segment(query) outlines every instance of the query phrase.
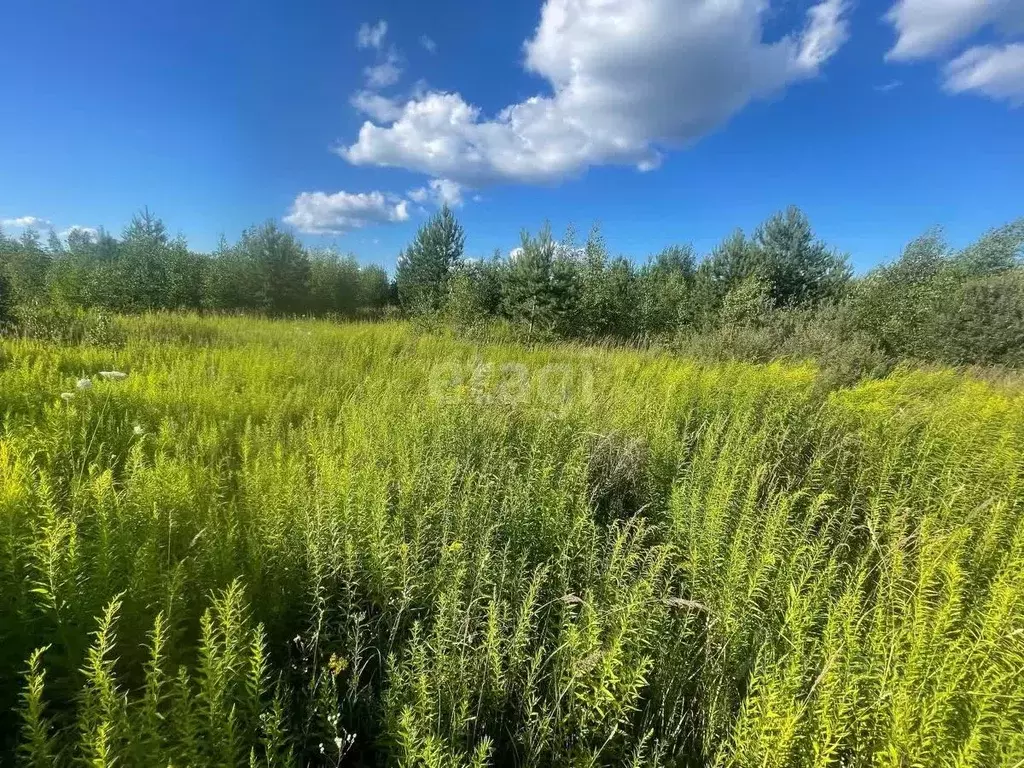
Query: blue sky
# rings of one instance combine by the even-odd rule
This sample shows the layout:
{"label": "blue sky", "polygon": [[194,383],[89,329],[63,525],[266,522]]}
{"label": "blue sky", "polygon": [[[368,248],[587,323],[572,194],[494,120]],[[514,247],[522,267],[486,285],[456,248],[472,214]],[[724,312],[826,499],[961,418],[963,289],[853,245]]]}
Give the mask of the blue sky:
{"label": "blue sky", "polygon": [[6,0],[0,60],[0,220],[9,234],[33,219],[57,229],[104,226],[118,233],[135,210],[146,204],[198,249],[213,249],[221,233],[233,241],[245,226],[268,219],[287,222],[310,244],[332,245],[387,267],[442,198],[457,204],[472,256],[515,246],[519,231],[550,220],[557,233],[571,221],[582,235],[597,220],[612,250],[641,260],[667,244],[691,242],[703,253],[737,226],[748,229],[787,204],[801,205],[824,240],[847,252],[859,270],[896,255],[903,242],[937,224],[958,244],[1024,213],[1024,0],[431,0],[253,2]]}

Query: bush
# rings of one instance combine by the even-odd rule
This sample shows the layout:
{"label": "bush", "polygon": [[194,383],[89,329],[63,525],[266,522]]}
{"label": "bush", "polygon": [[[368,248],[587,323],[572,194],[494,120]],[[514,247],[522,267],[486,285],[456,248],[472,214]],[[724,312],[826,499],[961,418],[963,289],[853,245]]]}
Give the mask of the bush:
{"label": "bush", "polygon": [[960,287],[945,303],[936,323],[938,335],[937,343],[943,346],[941,360],[956,364],[999,364],[1011,366],[1024,365],[1024,270],[1017,270],[969,281]]}
{"label": "bush", "polygon": [[681,354],[711,361],[735,360],[753,363],[767,363],[774,360],[813,361],[822,369],[822,386],[829,389],[851,384],[861,379],[883,376],[891,370],[895,361],[884,354],[867,334],[856,329],[846,307],[827,307],[816,310],[800,310],[782,309],[762,312],[752,320],[741,310],[749,307],[749,299],[756,296],[756,292],[741,287],[729,294],[737,294],[734,313],[722,313],[730,317],[734,314],[744,320],[733,319],[703,331],[692,330],[680,335],[672,347]]}
{"label": "bush", "polygon": [[14,332],[21,336],[63,345],[78,345],[82,344],[109,347],[122,347],[127,339],[126,330],[116,318],[107,313],[59,305],[36,305],[22,305],[16,311],[16,321],[13,327]]}

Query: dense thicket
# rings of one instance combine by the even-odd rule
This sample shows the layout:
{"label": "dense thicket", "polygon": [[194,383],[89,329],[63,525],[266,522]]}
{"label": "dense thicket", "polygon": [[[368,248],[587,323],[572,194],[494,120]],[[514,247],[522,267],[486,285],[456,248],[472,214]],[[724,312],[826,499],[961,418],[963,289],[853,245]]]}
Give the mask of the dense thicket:
{"label": "dense thicket", "polygon": [[534,340],[563,338],[657,343],[695,354],[756,360],[778,357],[814,358],[848,367],[853,374],[885,369],[903,359],[1018,366],[1024,362],[1024,220],[996,229],[962,251],[950,248],[936,231],[911,242],[896,259],[855,278],[845,257],[816,238],[806,217],[794,207],[772,217],[748,236],[737,230],[702,259],[689,246],[671,246],[642,264],[611,255],[596,228],[580,246],[571,232],[558,241],[546,226],[536,235],[523,231],[521,246],[508,255],[481,260],[464,256],[465,233],[447,206],[421,228],[412,244],[399,257],[393,282],[381,267],[361,266],[354,257],[305,248],[295,237],[270,223],[246,231],[236,245],[223,244],[211,255],[192,253],[182,238],[170,239],[162,222],[146,211],[136,215],[119,240],[102,231],[96,238],[75,230],[64,243],[52,233],[46,246],[32,230],[15,239],[0,236],[0,307],[15,305],[32,318],[32,306],[51,305],[131,312],[159,309],[244,311],[275,315],[379,316],[388,309],[466,334],[482,333]]}

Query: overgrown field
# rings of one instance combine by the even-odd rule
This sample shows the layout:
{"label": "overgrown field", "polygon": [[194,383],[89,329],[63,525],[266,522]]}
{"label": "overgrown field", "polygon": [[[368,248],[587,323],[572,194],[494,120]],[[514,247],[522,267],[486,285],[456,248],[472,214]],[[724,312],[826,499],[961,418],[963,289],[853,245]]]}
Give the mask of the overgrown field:
{"label": "overgrown field", "polygon": [[125,346],[58,346],[30,340],[4,340],[0,377],[0,762],[41,766],[303,766],[308,765],[1021,766],[1024,757],[1024,392],[945,371],[900,370],[885,379],[829,392],[812,367],[703,364],[649,353],[567,347],[480,346],[416,333],[404,324],[354,325],[157,315],[131,319]]}

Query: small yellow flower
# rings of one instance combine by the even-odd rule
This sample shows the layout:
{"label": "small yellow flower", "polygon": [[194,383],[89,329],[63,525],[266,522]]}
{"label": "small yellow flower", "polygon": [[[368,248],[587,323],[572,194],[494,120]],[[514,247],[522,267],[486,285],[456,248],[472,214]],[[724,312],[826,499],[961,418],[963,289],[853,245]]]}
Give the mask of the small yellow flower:
{"label": "small yellow flower", "polygon": [[333,653],[332,654],[328,662],[328,668],[332,675],[332,676],[337,677],[343,673],[348,668],[349,664],[348,660]]}

